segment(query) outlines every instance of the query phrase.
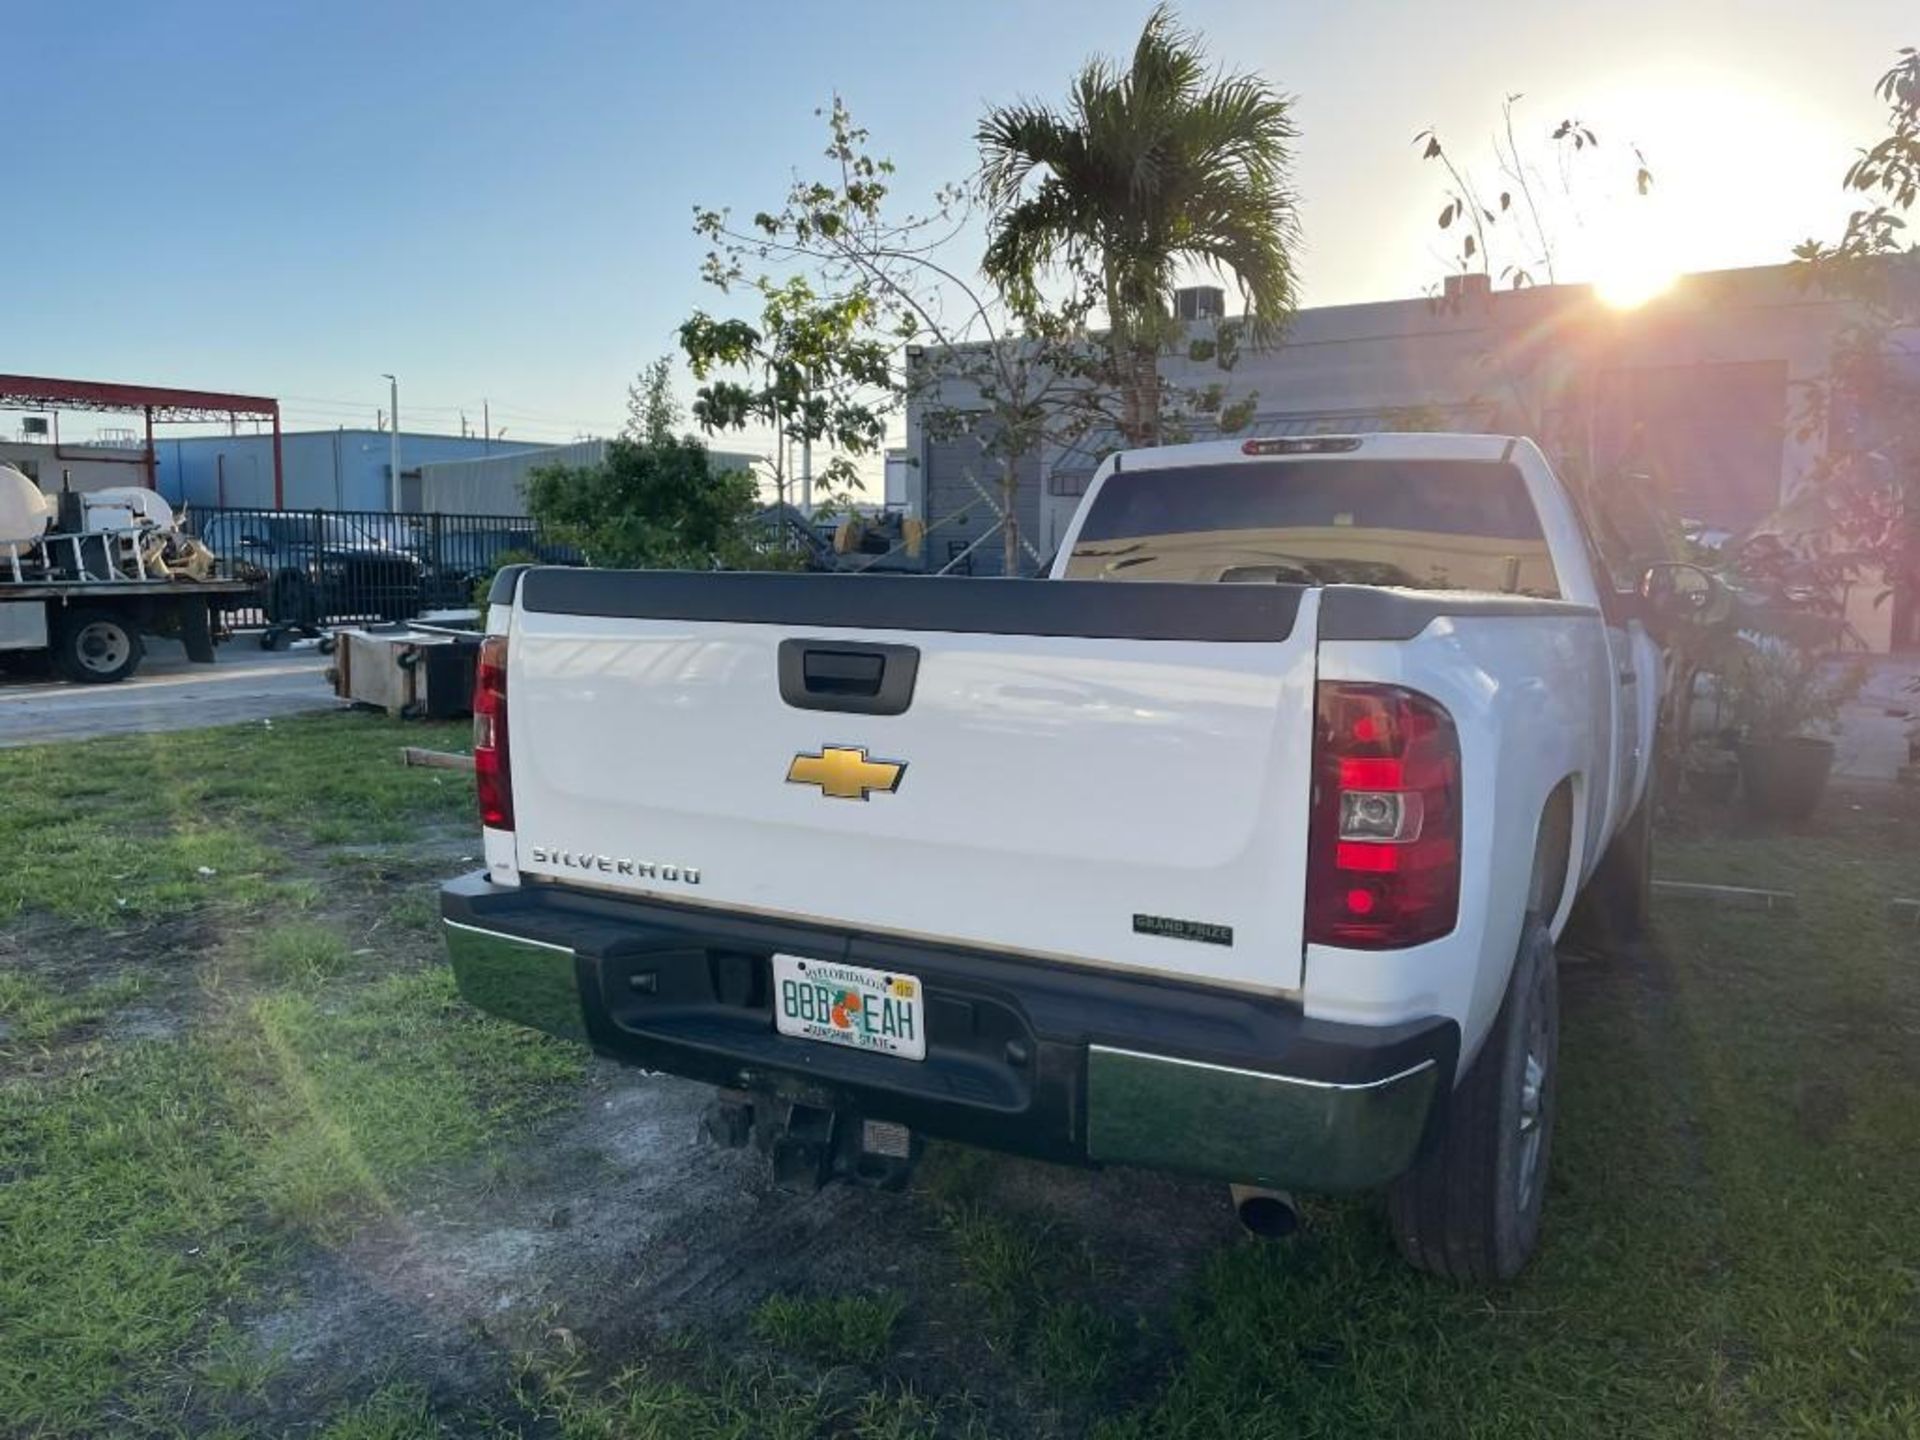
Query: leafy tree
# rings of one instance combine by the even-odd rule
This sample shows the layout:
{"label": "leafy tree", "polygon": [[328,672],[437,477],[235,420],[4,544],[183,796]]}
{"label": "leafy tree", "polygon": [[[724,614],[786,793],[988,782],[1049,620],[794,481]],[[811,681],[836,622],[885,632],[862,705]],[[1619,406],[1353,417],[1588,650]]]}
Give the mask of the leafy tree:
{"label": "leafy tree", "polygon": [[547,537],[578,546],[595,566],[622,568],[763,568],[776,563],[755,520],[758,503],[757,484],[747,471],[714,469],[708,448],[693,438],[669,439],[656,443],[623,438],[609,441],[604,462],[593,466],[549,466],[532,470],[525,489],[529,514]]}
{"label": "leafy tree", "polygon": [[[894,394],[913,403],[929,433],[940,439],[972,436],[995,474],[970,478],[996,522],[975,544],[1000,536],[1003,573],[1014,574],[1042,557],[1020,530],[1015,503],[1022,464],[1031,455],[1116,427],[1122,411],[1116,350],[1110,333],[1089,331],[1086,321],[1098,291],[1090,276],[1078,275],[1064,297],[1045,302],[1032,293],[1016,300],[972,276],[970,263],[949,253],[971,233],[976,197],[971,187],[942,186],[925,210],[901,210],[894,196],[892,162],[870,154],[868,135],[836,96],[828,113],[827,176],[795,181],[778,211],[763,211],[741,226],[723,209],[696,212],[696,230],[714,246],[706,262],[708,278],[722,285],[745,283],[761,267],[806,267],[831,294],[859,297],[875,318],[875,328],[897,342]],[[1254,396],[1227,401],[1224,382],[1193,387],[1164,386],[1163,428],[1171,434],[1204,420],[1223,430],[1237,429],[1250,417]],[[1223,321],[1214,337],[1193,340],[1191,359],[1230,371],[1237,357],[1236,324]],[[933,526],[950,523],[973,506],[951,515],[927,517]]]}
{"label": "leafy tree", "polygon": [[1823,455],[1768,530],[1822,559],[1832,574],[1852,578],[1871,571],[1882,581],[1881,602],[1900,591],[1920,602],[1920,342],[1920,246],[1907,239],[1907,220],[1920,202],[1920,49],[1905,47],[1874,89],[1887,108],[1887,134],[1852,162],[1842,183],[1861,200],[1837,243],[1808,240],[1793,251],[1806,283],[1852,302],[1854,318],[1836,337],[1825,379],[1802,390],[1795,423],[1802,440],[1825,440]]}
{"label": "leafy tree", "polygon": [[1048,281],[1064,277],[1074,290],[1090,280],[1113,339],[1121,406],[1120,429],[1127,445],[1154,445],[1163,440],[1161,354],[1180,332],[1169,303],[1180,266],[1193,263],[1232,275],[1247,314],[1247,337],[1257,345],[1271,341],[1294,308],[1297,217],[1289,184],[1292,139],[1291,102],[1256,75],[1211,71],[1198,38],[1182,29],[1164,4],[1150,15],[1127,68],[1096,58],[1076,78],[1064,111],[1027,101],[990,110],[977,130],[991,220],[984,270],[1021,314],[1037,310]]}
{"label": "leafy tree", "polygon": [[[893,342],[890,397],[913,403],[928,432],[938,438],[973,437],[993,474],[970,478],[996,522],[975,544],[999,535],[1004,573],[1013,574],[1042,558],[1018,525],[1015,502],[1022,463],[1045,449],[1116,428],[1122,415],[1119,355],[1110,333],[1090,331],[1086,322],[1099,288],[1091,275],[1076,275],[1062,298],[1010,297],[975,276],[973,263],[952,253],[972,232],[977,196],[973,187],[942,186],[924,210],[902,209],[894,193],[893,163],[870,152],[868,135],[837,96],[829,109],[825,175],[794,180],[781,206],[738,224],[728,210],[696,210],[696,231],[711,244],[705,278],[726,290],[740,285],[763,289],[798,267],[812,276],[819,293],[859,307],[872,335]],[[1163,434],[1175,436],[1202,422],[1225,431],[1240,428],[1252,415],[1253,395],[1228,400],[1224,381],[1192,386],[1163,385]],[[1222,321],[1214,335],[1193,340],[1189,358],[1230,373],[1238,356],[1237,323]],[[927,517],[933,526],[952,522],[974,506],[953,515]]]}
{"label": "leafy tree", "polygon": [[663,444],[673,439],[683,420],[683,410],[672,391],[672,362],[670,357],[662,355],[642,370],[627,392],[628,418],[622,433],[623,438],[641,443]]}
{"label": "leafy tree", "polygon": [[863,489],[856,460],[883,450],[888,415],[899,401],[893,364],[897,340],[877,329],[883,318],[871,295],[858,286],[833,295],[819,292],[804,277],[746,276],[708,265],[705,277],[725,291],[744,283],[761,301],[758,324],[697,312],[679,328],[680,343],[701,386],[692,410],[695,420],[707,433],[761,426],[773,429],[776,438],[770,464],[778,497],[784,505],[790,485],[787,454],[789,439],[832,448],[818,479],[828,493]]}

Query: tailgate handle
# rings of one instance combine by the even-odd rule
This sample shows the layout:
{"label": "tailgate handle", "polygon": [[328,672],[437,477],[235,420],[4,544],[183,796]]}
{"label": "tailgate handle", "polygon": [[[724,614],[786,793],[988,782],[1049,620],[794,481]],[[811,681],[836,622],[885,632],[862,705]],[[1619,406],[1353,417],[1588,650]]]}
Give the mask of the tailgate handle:
{"label": "tailgate handle", "polygon": [[803,677],[808,693],[868,696],[878,695],[886,661],[882,655],[853,651],[810,649],[803,650]]}
{"label": "tailgate handle", "polygon": [[919,657],[917,647],[826,640],[788,639],[781,642],[778,654],[779,683],[783,702],[796,708],[887,715],[903,713],[911,703]]}

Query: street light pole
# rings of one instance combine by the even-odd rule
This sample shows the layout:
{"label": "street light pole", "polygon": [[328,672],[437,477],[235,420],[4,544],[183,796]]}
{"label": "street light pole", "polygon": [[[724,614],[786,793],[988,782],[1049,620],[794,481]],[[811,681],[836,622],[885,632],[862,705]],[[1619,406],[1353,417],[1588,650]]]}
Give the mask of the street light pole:
{"label": "street light pole", "polygon": [[401,481],[400,458],[400,430],[398,412],[398,392],[397,379],[394,375],[383,372],[382,378],[387,378],[390,383],[389,423],[390,427],[390,482],[389,507],[391,513],[398,514],[401,510],[400,491]]}

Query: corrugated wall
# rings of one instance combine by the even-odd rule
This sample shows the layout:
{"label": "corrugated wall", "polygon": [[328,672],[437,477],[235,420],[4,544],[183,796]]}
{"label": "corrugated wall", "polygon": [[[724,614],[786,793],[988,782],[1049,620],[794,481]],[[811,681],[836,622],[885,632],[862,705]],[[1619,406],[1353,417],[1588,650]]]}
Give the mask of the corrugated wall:
{"label": "corrugated wall", "polygon": [[[594,440],[496,456],[421,465],[419,507],[424,512],[525,517],[524,485],[531,470],[556,465],[586,467],[603,463],[608,441]],[[713,469],[751,469],[754,457],[730,452],[710,451]]]}
{"label": "corrugated wall", "polygon": [[[927,569],[935,571],[997,524],[997,513],[967,477],[971,475],[991,495],[998,496],[1001,460],[983,453],[979,440],[966,436],[950,440],[928,441],[925,453],[926,521],[932,529],[928,538]],[[1035,452],[1023,458],[1018,467],[1019,485],[1014,513],[1021,531],[1044,556],[1047,548],[1040,526],[1040,456]],[[998,534],[981,542],[969,557],[973,575],[998,575],[1003,572],[1004,538]],[[1032,554],[1022,551],[1020,573],[1030,575],[1038,569]],[[967,513],[963,520],[949,519],[963,509]]]}
{"label": "corrugated wall", "polygon": [[598,440],[475,459],[421,465],[420,508],[426,512],[524,517],[527,513],[522,491],[527,476],[535,467],[598,465],[605,457],[606,442]]}

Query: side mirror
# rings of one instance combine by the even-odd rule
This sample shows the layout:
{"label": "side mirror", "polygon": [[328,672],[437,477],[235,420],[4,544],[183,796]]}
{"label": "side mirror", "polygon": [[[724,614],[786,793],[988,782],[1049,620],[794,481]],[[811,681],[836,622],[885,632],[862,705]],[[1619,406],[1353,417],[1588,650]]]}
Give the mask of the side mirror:
{"label": "side mirror", "polygon": [[1651,621],[1674,623],[1709,623],[1723,616],[1728,608],[1732,592],[1719,578],[1701,566],[1686,562],[1661,562],[1648,567],[1642,577],[1639,592]]}

